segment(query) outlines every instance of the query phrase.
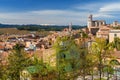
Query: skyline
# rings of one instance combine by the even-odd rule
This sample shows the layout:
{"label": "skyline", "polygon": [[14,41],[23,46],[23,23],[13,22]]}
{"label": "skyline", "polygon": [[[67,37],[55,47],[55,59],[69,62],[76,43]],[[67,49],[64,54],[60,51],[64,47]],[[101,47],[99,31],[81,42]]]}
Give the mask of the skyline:
{"label": "skyline", "polygon": [[67,25],[72,22],[73,25],[86,25],[87,23],[87,18],[89,14],[93,14],[93,18],[95,19],[106,20],[107,23],[110,23],[117,20],[118,21],[120,22],[120,18],[119,20],[120,14],[119,16],[120,8],[120,2],[119,0],[113,1],[115,0],[105,0],[107,1],[102,0],[98,1],[94,0],[90,1],[91,0],[18,0],[0,0],[0,23],[7,24],[48,24],[63,25]]}

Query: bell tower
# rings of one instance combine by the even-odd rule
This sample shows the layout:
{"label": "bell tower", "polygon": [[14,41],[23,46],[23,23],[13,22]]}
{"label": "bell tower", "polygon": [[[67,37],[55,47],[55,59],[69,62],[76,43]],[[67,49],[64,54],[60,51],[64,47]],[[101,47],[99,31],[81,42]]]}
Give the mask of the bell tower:
{"label": "bell tower", "polygon": [[72,21],[69,25],[69,31],[72,31]]}
{"label": "bell tower", "polygon": [[91,28],[93,24],[92,23],[93,18],[92,20],[92,14],[91,14],[88,16],[87,27],[89,31],[90,34],[91,32]]}
{"label": "bell tower", "polygon": [[89,15],[88,20],[88,28],[91,27],[92,27],[92,15],[93,14]]}

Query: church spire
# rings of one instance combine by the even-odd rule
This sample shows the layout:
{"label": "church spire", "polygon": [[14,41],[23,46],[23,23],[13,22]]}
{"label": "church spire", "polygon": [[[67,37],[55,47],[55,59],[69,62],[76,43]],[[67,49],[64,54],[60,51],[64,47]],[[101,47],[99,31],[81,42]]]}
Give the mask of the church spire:
{"label": "church spire", "polygon": [[72,31],[72,21],[69,25],[69,31]]}

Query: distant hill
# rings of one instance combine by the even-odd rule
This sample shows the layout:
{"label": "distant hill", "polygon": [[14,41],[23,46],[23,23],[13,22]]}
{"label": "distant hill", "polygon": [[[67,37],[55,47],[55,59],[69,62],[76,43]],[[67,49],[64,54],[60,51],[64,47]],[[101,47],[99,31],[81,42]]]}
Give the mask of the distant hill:
{"label": "distant hill", "polygon": [[[22,30],[35,31],[41,30],[50,31],[60,31],[64,29],[64,28],[68,28],[68,25],[64,26],[56,25],[38,25],[34,24],[24,25],[14,25],[4,24],[0,24],[0,28],[17,28],[18,30]],[[85,27],[87,26],[85,26],[74,25],[73,24],[72,29],[76,30],[74,29],[79,29]]]}
{"label": "distant hill", "polygon": [[16,28],[21,26],[23,25],[17,25],[5,24],[0,24],[0,28]]}

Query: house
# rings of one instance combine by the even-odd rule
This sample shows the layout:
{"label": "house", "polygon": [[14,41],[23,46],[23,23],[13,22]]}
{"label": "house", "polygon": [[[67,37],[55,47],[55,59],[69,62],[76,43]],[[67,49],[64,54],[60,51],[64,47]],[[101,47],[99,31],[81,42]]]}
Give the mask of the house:
{"label": "house", "polygon": [[110,30],[109,33],[109,42],[113,42],[115,37],[116,37],[120,38],[120,30]]}
{"label": "house", "polygon": [[101,38],[103,38],[108,39],[109,35],[109,32],[110,28],[106,26],[102,26],[98,31],[96,34],[96,37]]}
{"label": "house", "polygon": [[114,21],[112,25],[111,23],[111,26],[116,27],[120,27],[120,25],[118,21]]}

